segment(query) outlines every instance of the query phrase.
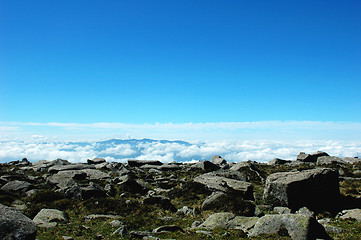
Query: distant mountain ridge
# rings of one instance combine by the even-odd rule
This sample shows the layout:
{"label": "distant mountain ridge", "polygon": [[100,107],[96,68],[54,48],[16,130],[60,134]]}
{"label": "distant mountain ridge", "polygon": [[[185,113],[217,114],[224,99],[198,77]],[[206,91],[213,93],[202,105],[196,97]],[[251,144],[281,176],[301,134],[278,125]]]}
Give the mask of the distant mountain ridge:
{"label": "distant mountain ridge", "polygon": [[117,144],[115,145],[122,144],[130,144],[149,143],[160,143],[164,144],[169,143],[175,143],[188,146],[189,146],[193,145],[189,143],[184,141],[176,140],[173,141],[169,140],[157,140],[145,138],[141,139],[112,139],[98,142],[96,143],[103,144]]}

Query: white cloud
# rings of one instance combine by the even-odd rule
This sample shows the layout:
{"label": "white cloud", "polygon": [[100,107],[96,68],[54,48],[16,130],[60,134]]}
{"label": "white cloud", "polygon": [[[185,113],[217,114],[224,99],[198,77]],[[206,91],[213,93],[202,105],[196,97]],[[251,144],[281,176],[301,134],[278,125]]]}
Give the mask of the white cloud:
{"label": "white cloud", "polygon": [[189,141],[210,141],[260,139],[276,140],[285,139],[340,140],[361,140],[361,122],[301,121],[256,121],[254,122],[226,122],[204,123],[144,123],[140,124],[114,123],[55,123],[57,122],[46,123],[0,122],[0,130],[2,135],[8,135],[8,137],[30,137],[36,135],[40,135],[50,138],[58,137],[60,139],[80,138],[85,140],[102,138],[106,139],[118,137],[126,139],[129,135],[135,138],[172,139],[183,139]]}
{"label": "white cloud", "polygon": [[88,159],[99,157],[103,157],[109,161],[125,161],[130,158],[134,158],[144,160],[159,160],[165,162],[170,162],[174,160],[188,161],[209,159],[215,155],[222,155],[226,160],[237,162],[251,160],[262,162],[266,162],[276,158],[295,160],[298,153],[302,151],[309,153],[315,152],[319,150],[325,151],[331,155],[342,157],[352,157],[356,156],[361,157],[361,142],[337,141],[279,141],[250,140],[246,141],[201,142],[196,144],[187,145],[176,143],[162,143],[158,142],[146,143],[139,143],[136,145],[125,144],[106,146],[99,143],[80,144],[63,142],[4,141],[0,142],[0,162],[20,159],[25,157],[32,161],[43,160],[53,160],[59,158],[66,159],[75,162],[84,162]]}

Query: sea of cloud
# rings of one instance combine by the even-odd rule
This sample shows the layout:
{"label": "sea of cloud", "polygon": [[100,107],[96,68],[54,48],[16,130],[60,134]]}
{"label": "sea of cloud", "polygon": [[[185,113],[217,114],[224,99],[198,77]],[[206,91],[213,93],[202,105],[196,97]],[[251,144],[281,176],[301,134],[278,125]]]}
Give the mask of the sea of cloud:
{"label": "sea of cloud", "polygon": [[310,153],[318,151],[325,151],[331,155],[342,157],[361,157],[361,142],[310,140],[288,141],[277,140],[217,141],[191,142],[190,144],[186,144],[175,142],[167,142],[163,143],[158,141],[150,142],[139,141],[133,144],[126,143],[122,144],[108,144],[106,145],[102,142],[81,142],[53,141],[40,139],[30,141],[18,140],[10,140],[0,141],[0,162],[6,162],[26,158],[31,161],[46,160],[53,160],[59,158],[68,160],[72,162],[84,162],[88,159],[92,159],[96,157],[102,157],[110,161],[118,161],[123,162],[128,159],[159,160],[163,162],[170,162],[172,161],[185,162],[210,159],[213,155],[219,155],[230,161],[237,162],[251,160],[262,162],[266,162],[276,158],[294,160],[300,151]]}

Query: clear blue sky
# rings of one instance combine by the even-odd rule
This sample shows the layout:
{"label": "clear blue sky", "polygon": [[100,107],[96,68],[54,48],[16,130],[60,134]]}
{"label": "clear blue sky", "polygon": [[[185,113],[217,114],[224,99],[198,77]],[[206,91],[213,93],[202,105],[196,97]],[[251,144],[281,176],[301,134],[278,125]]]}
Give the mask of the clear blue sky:
{"label": "clear blue sky", "polygon": [[102,122],[147,123],[226,122],[285,120],[308,121],[361,121],[361,1],[319,1],[315,0],[293,1],[286,0],[272,1],[211,0],[169,1],[144,0],[118,1],[69,0],[53,1],[26,1],[0,0],[0,122],[66,122],[83,123]]}

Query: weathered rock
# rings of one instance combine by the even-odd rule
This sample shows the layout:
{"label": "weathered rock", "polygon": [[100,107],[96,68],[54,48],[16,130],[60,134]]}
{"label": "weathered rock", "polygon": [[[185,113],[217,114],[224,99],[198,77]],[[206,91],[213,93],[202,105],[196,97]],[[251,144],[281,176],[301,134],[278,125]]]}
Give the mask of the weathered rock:
{"label": "weathered rock", "polygon": [[204,222],[196,227],[197,228],[203,228],[212,229],[220,227],[223,228],[235,229],[239,229],[245,232],[248,232],[255,224],[258,220],[260,218],[254,217],[250,217],[236,216],[235,214],[227,212],[220,212],[222,213],[217,213],[213,214],[207,218]]}
{"label": "weathered rock", "polygon": [[291,213],[291,209],[290,209],[287,207],[274,207],[273,211],[279,214],[289,214]]}
{"label": "weathered rock", "polygon": [[24,215],[13,209],[4,205],[0,204],[0,239],[7,240],[35,240],[37,228],[35,223],[30,219]]}
{"label": "weathered rock", "polygon": [[292,161],[290,160],[285,160],[277,158],[274,159],[268,162],[268,165],[283,165],[287,163],[289,163]]}
{"label": "weathered rock", "polygon": [[107,161],[103,158],[93,158],[95,159],[90,160],[92,159],[87,159],[87,163],[90,164],[99,164],[104,163]]}
{"label": "weathered rock", "polygon": [[17,180],[6,183],[3,187],[2,185],[1,189],[2,191],[9,192],[14,192],[23,194],[32,188],[33,188],[32,184],[29,184],[31,183],[24,181],[20,181]]}
{"label": "weathered rock", "polygon": [[184,232],[184,230],[180,227],[176,225],[163,225],[165,226],[161,226],[154,229],[153,230],[152,232],[155,233],[172,232],[178,232],[176,231]]}
{"label": "weathered rock", "polygon": [[300,152],[300,153],[297,157],[297,161],[306,162],[316,162],[319,157],[326,156],[330,156],[327,153],[320,151],[317,152],[312,154],[305,154],[304,152]]}
{"label": "weathered rock", "polygon": [[185,216],[194,215],[194,210],[187,207],[188,206],[183,206],[183,207],[177,210],[177,215],[181,215]]}
{"label": "weathered rock", "polygon": [[215,171],[219,169],[220,169],[220,167],[216,165],[209,161],[201,161],[197,163],[196,163],[191,166],[192,169],[196,168],[201,169],[208,172],[211,171]]}
{"label": "weathered rock", "polygon": [[345,162],[344,160],[338,157],[332,156],[322,156],[317,158],[317,165],[322,165],[333,164],[337,163],[335,164],[344,164]]}
{"label": "weathered rock", "polygon": [[122,237],[128,234],[128,230],[126,226],[127,225],[120,225],[117,230],[116,230],[111,234],[114,235],[120,235]]}
{"label": "weathered rock", "polygon": [[346,157],[342,159],[345,163],[353,164],[356,163],[361,162],[361,159],[357,157]]}
{"label": "weathered rock", "polygon": [[89,180],[99,180],[110,179],[110,175],[109,174],[99,170],[95,169],[83,169],[85,170],[81,170],[81,172],[86,173],[86,178]]}
{"label": "weathered rock", "polygon": [[266,215],[260,218],[255,225],[248,236],[257,236],[263,234],[273,234],[284,231],[287,231],[288,235],[294,240],[305,240],[321,238],[322,239],[331,239],[327,234],[324,229],[322,225],[320,224],[312,217],[300,214],[283,214],[279,215]]}
{"label": "weathered rock", "polygon": [[157,160],[130,160],[132,159],[128,160],[128,165],[132,167],[139,167],[145,165],[158,165],[158,166],[163,164],[163,163]]}
{"label": "weathered rock", "polygon": [[56,173],[60,171],[75,170],[91,169],[95,169],[95,166],[86,164],[70,164],[68,165],[56,165],[52,167],[51,166],[48,170],[49,173]]}
{"label": "weathered rock", "polygon": [[224,202],[227,197],[227,195],[223,192],[213,192],[211,195],[204,200],[201,206],[202,210],[206,210],[217,209],[222,203],[222,206]]}
{"label": "weathered rock", "polygon": [[97,198],[101,198],[106,197],[106,193],[103,188],[97,185],[92,182],[90,182],[88,186],[82,186],[80,187],[81,195],[81,199],[86,200],[86,199]]}
{"label": "weathered rock", "polygon": [[254,226],[258,220],[260,218],[256,217],[250,217],[240,216],[236,216],[236,217],[229,221],[228,224],[228,228],[233,229],[239,229],[245,232],[249,232]]}
{"label": "weathered rock", "polygon": [[346,219],[354,219],[360,222],[361,222],[361,209],[347,209],[349,210],[344,210],[337,215],[337,218]]}
{"label": "weathered rock", "polygon": [[135,179],[130,175],[125,175],[118,178],[119,183],[116,184],[123,190],[123,191],[133,193],[138,193],[142,194],[146,192],[147,192],[148,189],[145,188],[145,186]]}
{"label": "weathered rock", "polygon": [[36,171],[40,172],[45,171],[49,168],[53,166],[66,165],[70,165],[71,163],[69,161],[61,159],[55,159],[57,160],[49,161],[44,160],[32,163],[32,164],[31,168],[35,171]]}
{"label": "weathered rock", "polygon": [[210,159],[210,163],[211,162],[214,164],[218,165],[222,165],[227,164],[227,161],[223,158],[220,156],[216,155],[214,156]]}
{"label": "weathered rock", "polygon": [[247,177],[243,174],[241,172],[228,169],[223,169],[219,170],[203,174],[202,176],[207,176],[211,177],[215,176],[227,178],[242,181],[247,181]]}
{"label": "weathered rock", "polygon": [[242,181],[232,179],[218,176],[204,174],[199,176],[194,179],[194,182],[199,183],[203,185],[209,189],[213,191],[230,192],[235,192],[241,196],[245,199],[253,200],[254,199],[253,194],[253,185],[250,183]]}
{"label": "weathered rock", "polygon": [[[295,210],[305,206],[313,211],[318,212],[322,210],[332,210],[335,206],[333,205],[340,196],[338,177],[338,172],[331,169],[321,168],[316,169],[292,172],[281,172],[272,174],[267,177],[264,192],[264,199],[270,204],[277,206],[285,206]],[[329,200],[333,198],[333,202]]]}
{"label": "weathered rock", "polygon": [[62,186],[66,186],[71,180],[83,180],[86,178],[87,174],[84,172],[77,170],[69,170],[67,171],[62,171],[52,175],[48,177],[47,182],[48,184],[55,185],[59,185],[60,189]]}
{"label": "weathered rock", "polygon": [[197,227],[204,228],[211,228],[211,229],[219,227],[223,228],[227,228],[229,226],[229,222],[236,217],[236,215],[232,213],[228,212],[222,212],[220,213],[216,213],[211,215],[200,225]]}
{"label": "weathered rock", "polygon": [[58,225],[58,223],[67,223],[68,221],[68,217],[65,213],[65,212],[55,209],[43,209],[34,217],[33,221],[40,227],[43,227],[50,228],[54,227]]}

